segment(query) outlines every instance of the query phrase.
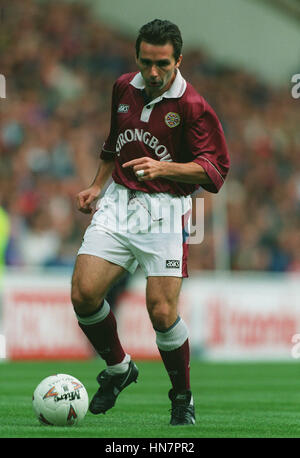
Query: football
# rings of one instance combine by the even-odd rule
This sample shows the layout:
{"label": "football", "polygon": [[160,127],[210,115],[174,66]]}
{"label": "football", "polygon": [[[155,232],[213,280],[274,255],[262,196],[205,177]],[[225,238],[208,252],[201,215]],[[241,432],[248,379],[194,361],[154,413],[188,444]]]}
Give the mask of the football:
{"label": "football", "polygon": [[78,425],[85,417],[88,407],[88,394],[83,384],[73,376],[65,374],[56,374],[43,379],[38,385],[34,391],[32,400],[33,408],[37,418],[42,425],[67,426]]}

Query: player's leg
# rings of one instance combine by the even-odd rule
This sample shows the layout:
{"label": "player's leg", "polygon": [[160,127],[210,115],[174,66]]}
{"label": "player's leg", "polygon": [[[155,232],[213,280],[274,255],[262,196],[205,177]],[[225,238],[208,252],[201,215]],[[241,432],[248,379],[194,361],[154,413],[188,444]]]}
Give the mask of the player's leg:
{"label": "player's leg", "polygon": [[90,315],[95,313],[104,299],[106,294],[109,289],[119,278],[122,274],[126,272],[124,268],[116,264],[110,262],[100,257],[86,254],[81,254],[77,257],[72,278],[72,286],[71,297],[75,312],[81,316]]}
{"label": "player's leg", "polygon": [[156,339],[157,345],[174,389],[179,392],[185,390],[190,389],[189,361],[190,357],[189,351],[188,330],[184,321],[178,314],[178,300],[182,282],[182,278],[176,277],[154,277],[150,276],[147,280],[146,299],[148,312],[154,329],[156,333]]}
{"label": "player's leg", "polygon": [[89,409],[93,414],[103,413],[114,406],[117,396],[124,388],[137,379],[138,371],[130,356],[125,353],[118,336],[116,319],[105,297],[107,291],[118,278],[125,272],[124,268],[99,257],[85,254],[80,254],[77,258],[72,279],[72,291],[71,295],[72,301],[79,325],[99,355],[105,360],[107,367],[96,377],[100,387],[90,403]]}
{"label": "player's leg", "polygon": [[[113,406],[119,393],[138,377],[138,369],[130,359],[130,355],[126,355],[119,340],[116,319],[105,297],[109,289],[125,272],[134,273],[138,263],[123,239],[122,235],[116,230],[124,225],[122,218],[126,218],[126,212],[118,212],[116,206],[120,198],[120,186],[112,183],[107,190],[84,235],[83,241],[78,253],[72,281],[72,301],[80,326],[98,353],[107,362],[107,368],[100,373],[97,378],[100,387],[90,403],[90,411],[95,414],[104,412]],[[128,200],[126,195],[122,202]]]}
{"label": "player's leg", "polygon": [[172,411],[171,424],[175,425],[180,424],[195,424],[195,415],[192,395],[190,389],[190,352],[187,326],[183,320],[178,314],[178,300],[182,282],[182,278],[177,277],[149,276],[147,280],[147,287],[146,291],[147,307],[150,318],[156,334],[156,342],[164,364],[172,384],[172,388],[169,393],[170,400],[172,401]]}
{"label": "player's leg", "polygon": [[112,365],[119,364],[126,356],[118,338],[116,321],[114,315],[105,299],[106,293],[111,286],[125,271],[121,266],[114,264],[99,257],[85,254],[81,254],[77,258],[74,269],[72,280],[71,300],[78,320],[79,325],[100,356],[106,361],[107,365]]}
{"label": "player's leg", "polygon": [[143,196],[149,206],[153,224],[148,232],[141,241],[136,240],[136,244],[139,249],[137,258],[147,277],[147,307],[156,335],[156,340],[158,348],[172,385],[169,395],[172,405],[171,424],[195,424],[195,415],[192,394],[190,388],[190,352],[187,326],[183,320],[178,314],[178,300],[182,283],[182,277],[187,277],[187,263],[188,247],[187,243],[188,229],[188,224],[191,206],[190,198],[180,197],[176,198],[168,195],[148,196]]}

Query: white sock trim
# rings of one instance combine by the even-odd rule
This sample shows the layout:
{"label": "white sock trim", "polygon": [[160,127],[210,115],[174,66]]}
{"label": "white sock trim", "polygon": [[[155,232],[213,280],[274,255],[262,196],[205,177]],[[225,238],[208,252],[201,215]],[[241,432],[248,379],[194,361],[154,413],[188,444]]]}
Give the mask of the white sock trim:
{"label": "white sock trim", "polygon": [[106,318],[110,311],[110,307],[107,301],[104,298],[104,302],[102,307],[95,314],[85,317],[80,317],[80,316],[76,314],[76,315],[78,322],[84,325],[90,325],[95,324],[102,321]]}
{"label": "white sock trim", "polygon": [[129,363],[131,359],[131,356],[128,354],[126,354],[123,360],[119,363],[114,365],[108,366],[107,367],[106,371],[111,375],[115,375],[125,373],[128,369]]}
{"label": "white sock trim", "polygon": [[176,349],[180,347],[187,339],[189,335],[188,333],[188,329],[185,323],[182,318],[179,318],[178,322],[174,325],[170,327],[170,329],[164,332],[158,331],[156,329],[156,343],[159,349],[166,351],[171,351]]}

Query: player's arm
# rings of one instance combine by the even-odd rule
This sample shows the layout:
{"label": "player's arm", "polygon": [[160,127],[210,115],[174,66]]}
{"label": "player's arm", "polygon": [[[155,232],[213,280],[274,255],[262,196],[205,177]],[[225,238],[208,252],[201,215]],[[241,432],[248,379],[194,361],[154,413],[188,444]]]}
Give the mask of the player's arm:
{"label": "player's arm", "polygon": [[91,213],[93,210],[92,205],[99,197],[103,188],[110,177],[114,168],[114,160],[104,160],[100,159],[99,166],[95,177],[91,185],[86,189],[77,194],[76,199],[77,206],[78,210],[84,213]]}
{"label": "player's arm", "polygon": [[[139,181],[153,180],[157,178],[165,178],[173,181],[194,184],[211,184],[212,182],[202,166],[196,162],[180,163],[164,161],[160,161],[147,157],[143,157],[124,163],[122,167],[132,167],[134,172],[137,176]],[[144,175],[139,178],[137,172],[142,170],[144,171]]]}
{"label": "player's arm", "polygon": [[172,181],[180,182],[184,183],[204,185],[207,184],[212,184],[212,181],[204,169],[201,165],[195,162],[184,163],[168,162],[161,163],[162,167],[162,173],[161,177],[166,178]]}

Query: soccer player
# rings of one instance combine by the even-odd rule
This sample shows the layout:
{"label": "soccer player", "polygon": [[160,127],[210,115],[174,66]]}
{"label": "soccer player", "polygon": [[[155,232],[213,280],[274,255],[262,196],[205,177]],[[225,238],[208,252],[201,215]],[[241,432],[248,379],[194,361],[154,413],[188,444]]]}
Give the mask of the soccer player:
{"label": "soccer player", "polygon": [[[116,320],[105,297],[108,290],[125,271],[133,273],[139,264],[146,276],[146,305],[156,336],[156,342],[172,386],[169,392],[171,404],[171,425],[195,424],[195,412],[190,383],[190,351],[187,325],[178,314],[178,299],[183,277],[187,277],[187,221],[191,211],[191,195],[199,186],[215,194],[220,189],[228,172],[229,158],[222,127],[214,111],[209,105],[182,76],[179,70],[182,59],[182,40],[179,28],[169,21],[157,19],[141,27],[136,42],[136,61],[139,72],[122,75],[113,86],[110,133],[102,148],[99,167],[92,185],[77,195],[78,209],[85,213],[93,213],[93,203],[98,202],[77,257],[72,280],[72,301],[80,327],[106,364],[106,368],[96,377],[100,386],[90,404],[89,410],[95,414],[104,413],[113,406],[120,392],[138,378],[138,368],[123,348],[118,336]],[[111,174],[113,180],[100,201],[99,196]],[[174,211],[167,214],[165,210],[172,207]],[[180,231],[171,229],[180,225]]]}

